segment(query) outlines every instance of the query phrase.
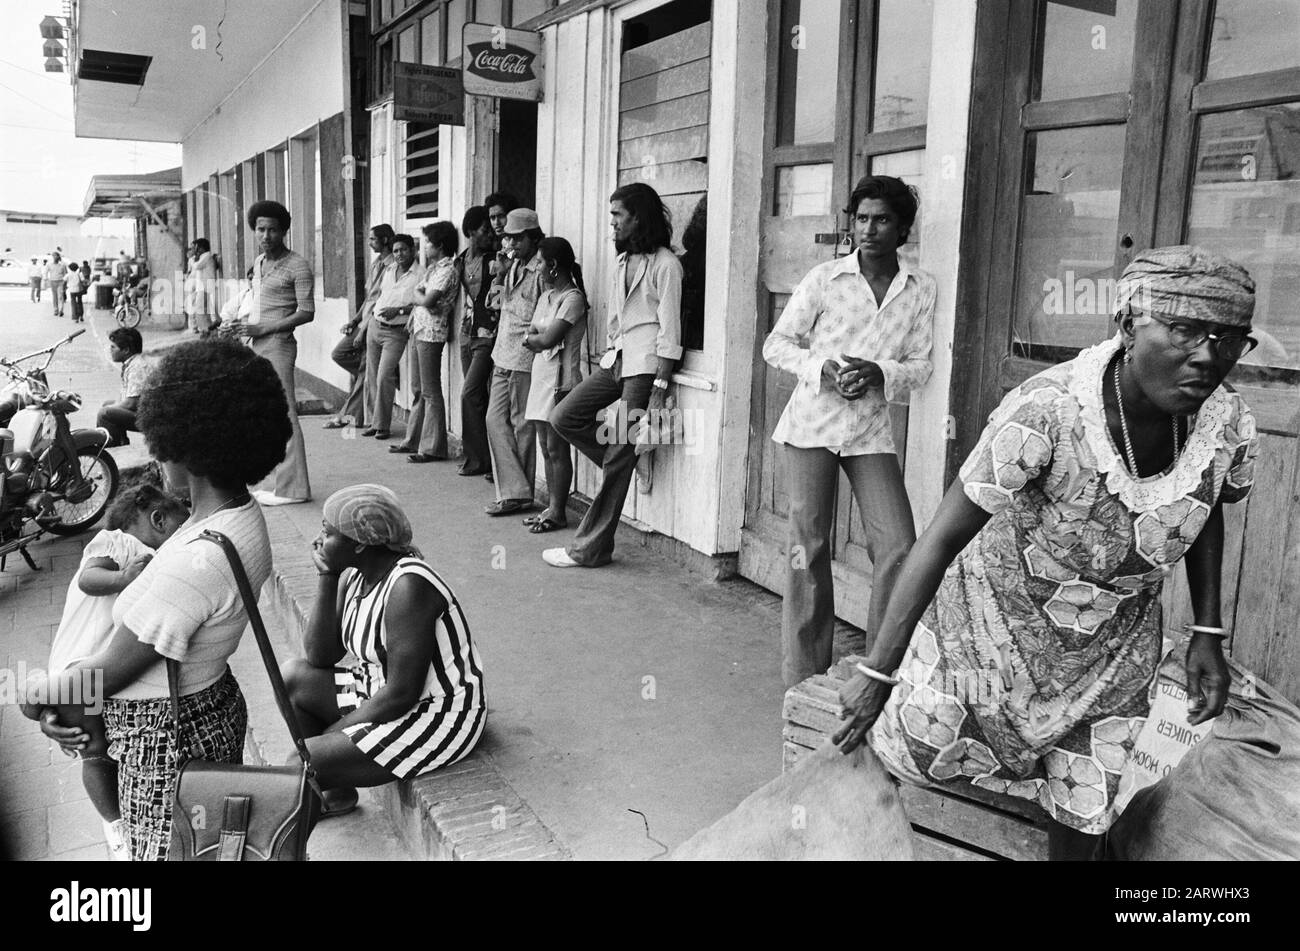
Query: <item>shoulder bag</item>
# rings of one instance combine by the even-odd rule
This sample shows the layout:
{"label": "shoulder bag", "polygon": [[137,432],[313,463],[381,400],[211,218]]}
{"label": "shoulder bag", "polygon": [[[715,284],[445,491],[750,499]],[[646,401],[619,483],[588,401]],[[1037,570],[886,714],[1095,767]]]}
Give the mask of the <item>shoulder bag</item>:
{"label": "shoulder bag", "polygon": [[[255,635],[278,706],[292,736],[301,763],[282,766],[248,766],[183,758],[175,795],[168,861],[304,861],[309,833],[320,812],[320,788],[250,584],[237,551],[227,536],[208,530],[198,537],[222,548],[228,560]],[[172,718],[178,752],[180,748],[179,663],[169,659],[167,663]]]}

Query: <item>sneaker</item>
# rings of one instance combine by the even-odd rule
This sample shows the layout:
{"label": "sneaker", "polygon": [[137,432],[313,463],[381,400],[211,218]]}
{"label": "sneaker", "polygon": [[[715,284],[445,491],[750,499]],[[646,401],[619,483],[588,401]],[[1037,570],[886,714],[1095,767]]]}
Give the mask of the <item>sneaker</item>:
{"label": "sneaker", "polygon": [[566,549],[562,547],[548,549],[543,551],[542,556],[544,561],[549,565],[556,567],[581,567],[582,565],[571,558],[568,554]]}
{"label": "sneaker", "polygon": [[281,497],[267,491],[261,490],[256,490],[250,493],[258,503],[264,506],[278,506],[304,503],[310,500],[305,498],[291,498]]}
{"label": "sneaker", "polygon": [[112,861],[132,861],[131,854],[127,843],[125,822],[122,818],[111,822],[104,820],[103,825],[106,841]]}

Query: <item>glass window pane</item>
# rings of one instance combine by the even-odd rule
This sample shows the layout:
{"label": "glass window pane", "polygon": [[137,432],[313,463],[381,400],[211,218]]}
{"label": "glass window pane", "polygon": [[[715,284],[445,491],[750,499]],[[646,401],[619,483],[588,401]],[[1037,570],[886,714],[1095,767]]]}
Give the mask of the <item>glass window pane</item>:
{"label": "glass window pane", "polygon": [[1217,0],[1211,43],[1205,79],[1220,79],[1300,66],[1300,0]]}
{"label": "glass window pane", "polygon": [[1116,255],[1125,126],[1119,125],[1045,131],[1029,134],[1027,160],[1033,171],[1031,188],[1023,198],[1016,281],[1015,352],[1047,359],[1064,359],[1069,353],[1029,348],[1083,348],[1099,342],[1108,334],[1114,283],[1118,273]]}
{"label": "glass window pane", "polygon": [[775,214],[780,217],[823,216],[832,214],[832,187],[833,167],[831,163],[782,167],[777,169]]}
{"label": "glass window pane", "polygon": [[871,174],[895,176],[916,189],[921,202],[917,216],[906,243],[899,247],[898,254],[913,269],[919,265],[923,218],[925,209],[924,167],[925,149],[873,156],[870,163]]}
{"label": "glass window pane", "polygon": [[1257,285],[1253,326],[1260,345],[1241,363],[1300,369],[1300,102],[1205,116],[1201,121],[1186,240],[1225,254],[1249,270]]}
{"label": "glass window pane", "polygon": [[439,66],[444,62],[441,43],[441,13],[437,11],[424,17],[421,24],[422,33],[421,46],[421,62],[425,65]]}
{"label": "glass window pane", "polygon": [[880,0],[876,39],[875,76],[872,128],[875,132],[926,124],[930,76],[931,35],[934,0]]}
{"label": "glass window pane", "polygon": [[462,50],[462,37],[463,27],[466,22],[467,8],[467,0],[452,0],[447,6],[447,21],[446,34],[449,60],[460,59]]}
{"label": "glass window pane", "polygon": [[778,117],[778,145],[832,142],[835,136],[836,97],[840,36],[840,0],[786,0],[782,9],[782,17]]}
{"label": "glass window pane", "polygon": [[514,24],[521,24],[539,16],[550,8],[551,4],[546,0],[514,0],[512,7],[512,20]]}
{"label": "glass window pane", "polygon": [[496,25],[503,23],[502,10],[502,0],[476,0],[474,22]]}
{"label": "glass window pane", "polygon": [[1129,91],[1130,87],[1136,16],[1139,4],[1133,0],[1089,0],[1072,4],[1056,2],[1047,3],[1043,27],[1040,99],[1045,101],[1066,99]]}
{"label": "glass window pane", "polygon": [[417,46],[417,40],[418,32],[416,27],[412,27],[405,30],[399,35],[398,44],[398,61],[405,63],[418,63]]}

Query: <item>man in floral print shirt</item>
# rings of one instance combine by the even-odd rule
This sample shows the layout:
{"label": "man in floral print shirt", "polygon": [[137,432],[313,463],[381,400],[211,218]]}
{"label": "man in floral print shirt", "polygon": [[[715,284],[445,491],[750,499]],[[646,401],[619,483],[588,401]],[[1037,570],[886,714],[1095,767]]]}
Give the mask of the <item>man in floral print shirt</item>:
{"label": "man in floral print shirt", "polygon": [[857,253],[818,265],[799,284],[762,349],[767,363],[795,374],[799,382],[776,427],[773,440],[785,446],[790,498],[788,570],[783,610],[783,677],[790,686],[830,666],[834,615],[830,533],[834,518],[834,490],[840,468],[848,475],[861,512],[874,569],[867,638],[874,637],[897,572],[915,540],[915,528],[892,438],[888,402],[906,401],[908,392],[928,380],[936,282],[926,273],[906,267],[896,252],[909,236],[918,208],[914,191],[897,178],[869,175],[855,186],[847,210],[852,218]]}

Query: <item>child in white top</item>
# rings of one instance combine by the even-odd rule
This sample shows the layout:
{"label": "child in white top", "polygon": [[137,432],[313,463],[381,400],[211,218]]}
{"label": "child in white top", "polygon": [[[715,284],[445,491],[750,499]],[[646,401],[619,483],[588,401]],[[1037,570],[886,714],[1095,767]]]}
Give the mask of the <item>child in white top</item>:
{"label": "child in white top", "polygon": [[[61,621],[52,643],[47,676],[51,678],[104,649],[114,634],[112,614],[117,597],[142,571],[152,557],[153,550],[166,541],[189,516],[184,503],[152,484],[144,483],[124,490],[108,513],[107,528],[96,535],[84,548],[81,563],[69,586]],[[96,715],[80,716],[81,706],[57,705],[60,721],[69,725],[76,718],[91,739],[80,755],[83,761],[82,782],[94,807],[104,820],[109,845],[115,858],[128,856],[121,834],[116,763],[108,757],[103,717]],[[36,721],[55,705],[30,701],[22,706],[23,714]],[[87,698],[86,702],[102,703],[103,697]],[[59,700],[36,693],[35,698]]]}

